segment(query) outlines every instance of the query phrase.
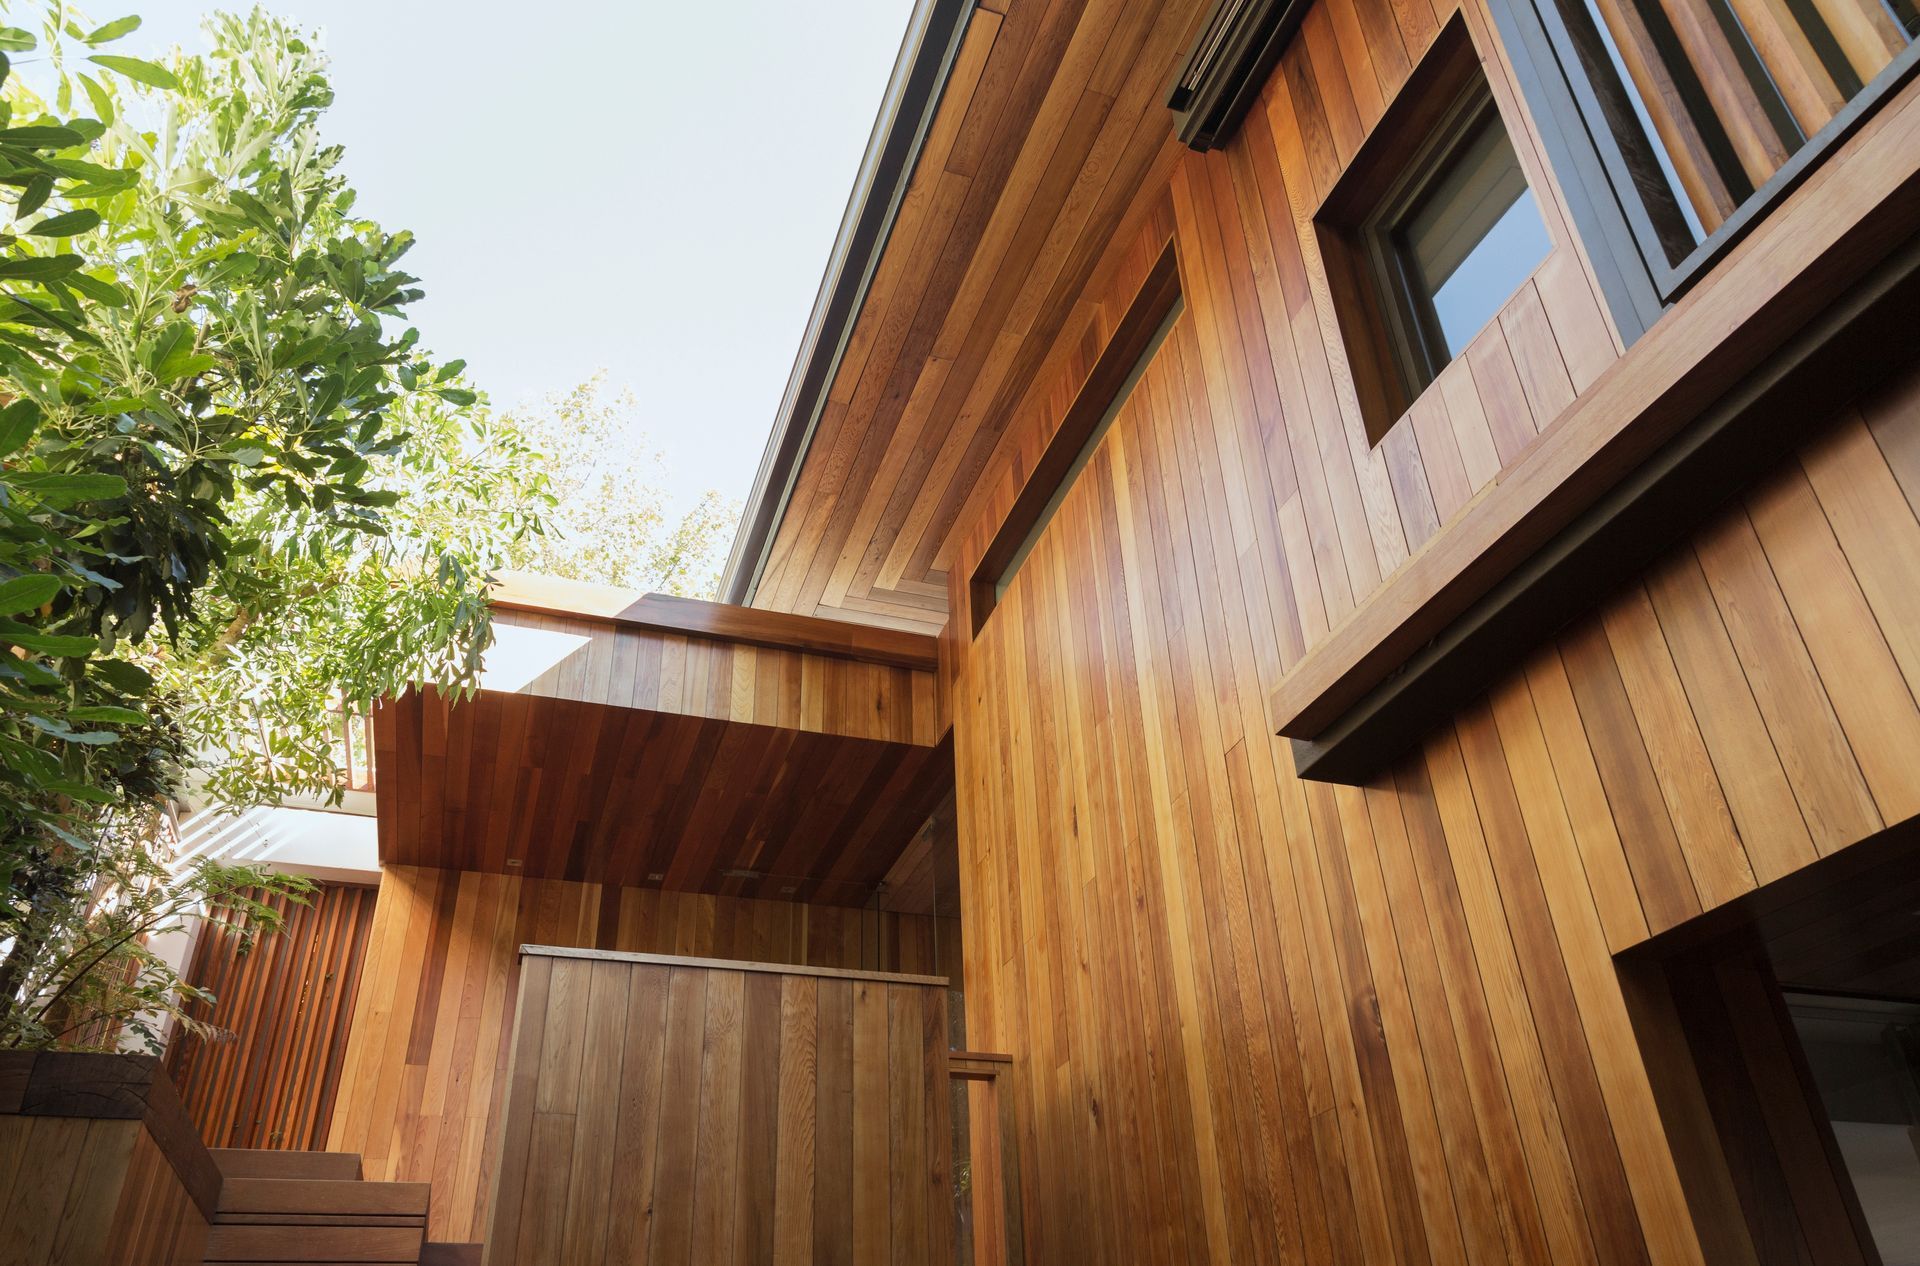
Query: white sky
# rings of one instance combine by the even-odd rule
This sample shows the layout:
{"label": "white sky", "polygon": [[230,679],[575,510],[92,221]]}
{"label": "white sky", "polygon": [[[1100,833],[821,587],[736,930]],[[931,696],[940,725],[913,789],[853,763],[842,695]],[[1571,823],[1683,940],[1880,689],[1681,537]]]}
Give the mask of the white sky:
{"label": "white sky", "polygon": [[[428,294],[411,312],[425,343],[444,359],[465,357],[475,383],[502,406],[569,387],[605,367],[610,389],[632,388],[649,438],[664,451],[678,501],[711,487],[742,500],[750,486],[911,10],[911,0],[547,0],[539,5],[488,0],[267,0],[267,9],[323,33],[337,98],[322,123],[326,140],[346,146],[345,169],[366,215],[420,239],[407,260]],[[91,0],[86,11],[96,22],[137,11],[144,26],[107,50],[149,57],[173,44],[203,48],[197,21],[212,0]]]}

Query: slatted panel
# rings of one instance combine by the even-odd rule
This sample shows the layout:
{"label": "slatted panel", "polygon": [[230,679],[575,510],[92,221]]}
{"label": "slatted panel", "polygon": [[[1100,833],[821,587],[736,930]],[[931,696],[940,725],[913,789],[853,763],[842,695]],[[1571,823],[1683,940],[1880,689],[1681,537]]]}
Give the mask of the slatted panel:
{"label": "slatted panel", "polygon": [[507,1145],[488,1241],[494,1266],[590,1261],[608,1263],[858,1262],[943,1263],[949,1261],[945,990],[923,984],[535,955],[523,966],[503,1129]]}
{"label": "slatted panel", "polygon": [[[1130,239],[1177,160],[1161,98],[1200,6],[1177,3],[1013,3],[1005,16],[979,12],[934,132],[952,151],[928,144],[908,204],[861,318],[753,601],[763,607],[937,630],[947,611],[943,588],[969,529],[998,513],[1002,485],[1028,472],[1115,318],[1094,300],[1111,281],[1111,241]],[[1224,339],[1253,367],[1216,378],[1217,406],[1261,416],[1261,439],[1244,458],[1270,472],[1273,508],[1310,539],[1322,563],[1300,635],[1311,645],[1508,465],[1619,353],[1482,5],[1470,2],[1462,12],[1556,248],[1485,332],[1375,447],[1367,439],[1312,220],[1458,5],[1325,0],[1313,8],[1232,146],[1207,162],[1187,159],[1183,216],[1208,252]],[[935,185],[974,206],[990,196],[991,217],[928,220]],[[984,150],[1012,174],[995,190],[969,163]],[[920,233],[945,234],[940,269],[915,268],[932,250]],[[991,111],[977,104],[991,85],[1003,93],[1018,64],[1017,88]],[[1055,39],[1032,49],[1020,43],[1036,24]],[[1110,97],[1084,86],[1087,78],[1118,84]],[[1038,104],[1022,87],[1035,79],[1048,89]]]}
{"label": "slatted panel", "polygon": [[243,955],[240,940],[202,925],[195,942],[185,979],[215,995],[215,1005],[193,1003],[189,1013],[232,1036],[209,1039],[181,1032],[168,1050],[167,1071],[209,1147],[315,1149],[323,1145],[339,1088],[340,1072],[375,906],[376,890],[355,885],[323,884],[305,906],[274,894],[254,894],[283,915],[283,931],[260,939]]}
{"label": "slatted panel", "polygon": [[[1094,323],[1110,330],[1168,235],[1179,247],[1186,312],[977,640],[951,639],[970,1039],[1046,1072],[1021,1082],[1027,1228],[1035,1259],[1680,1262],[1703,1259],[1610,956],[1920,810],[1920,661],[1912,606],[1920,589],[1920,372],[1867,392],[1810,432],[1795,460],[1424,741],[1405,761],[1364,789],[1298,782],[1262,703],[1341,594],[1380,557],[1364,496],[1308,502],[1305,492],[1352,451],[1312,425],[1312,377],[1296,354],[1320,340],[1262,297],[1299,263],[1274,264],[1268,191],[1281,192],[1258,121],[1227,154],[1184,159],[1142,233],[1116,244],[1108,289],[1087,299]],[[1513,368],[1507,403],[1537,421],[1516,349],[1540,314],[1510,311],[1484,363]],[[1278,411],[1256,404],[1262,377],[1283,401]]]}
{"label": "slatted panel", "polygon": [[851,909],[391,866],[386,868],[343,1076],[343,1095],[325,1146],[362,1155],[364,1178],[432,1183],[430,1240],[465,1242],[486,1238],[501,1133],[500,1097],[505,1089],[522,944],[543,944],[867,970],[949,975],[959,985],[957,930],[952,920]]}

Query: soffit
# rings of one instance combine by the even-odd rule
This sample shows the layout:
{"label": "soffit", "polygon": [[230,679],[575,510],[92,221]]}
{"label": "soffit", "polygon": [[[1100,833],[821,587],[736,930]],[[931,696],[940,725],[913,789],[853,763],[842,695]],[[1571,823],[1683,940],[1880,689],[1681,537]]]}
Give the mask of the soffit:
{"label": "soffit", "polygon": [[893,228],[854,327],[752,600],[756,607],[931,632],[946,622],[948,558],[976,490],[986,486],[999,441],[1062,328],[1086,315],[1075,308],[1140,192],[1179,153],[1164,100],[1168,84],[1207,9],[1206,0],[1011,0],[974,11]]}

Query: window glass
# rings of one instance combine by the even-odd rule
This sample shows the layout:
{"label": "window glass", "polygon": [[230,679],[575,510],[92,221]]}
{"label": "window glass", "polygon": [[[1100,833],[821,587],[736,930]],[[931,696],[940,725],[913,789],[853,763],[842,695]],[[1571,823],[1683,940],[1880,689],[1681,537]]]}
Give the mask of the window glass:
{"label": "window glass", "polygon": [[1428,350],[1442,363],[1458,355],[1548,254],[1552,244],[1511,144],[1495,113],[1489,109],[1447,158],[1396,234],[1416,300],[1431,309],[1428,334],[1438,345]]}

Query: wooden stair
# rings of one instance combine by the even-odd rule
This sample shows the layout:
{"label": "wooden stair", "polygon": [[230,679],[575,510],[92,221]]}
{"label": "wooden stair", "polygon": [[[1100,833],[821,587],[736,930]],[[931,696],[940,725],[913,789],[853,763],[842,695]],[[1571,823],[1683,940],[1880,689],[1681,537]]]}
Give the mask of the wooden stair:
{"label": "wooden stair", "polygon": [[357,1154],[268,1150],[214,1149],[212,1154],[222,1173],[221,1193],[204,1260],[207,1266],[318,1266],[352,1262],[356,1266],[479,1266],[479,1245],[430,1244],[425,1240],[431,1187],[424,1183],[364,1181]]}

